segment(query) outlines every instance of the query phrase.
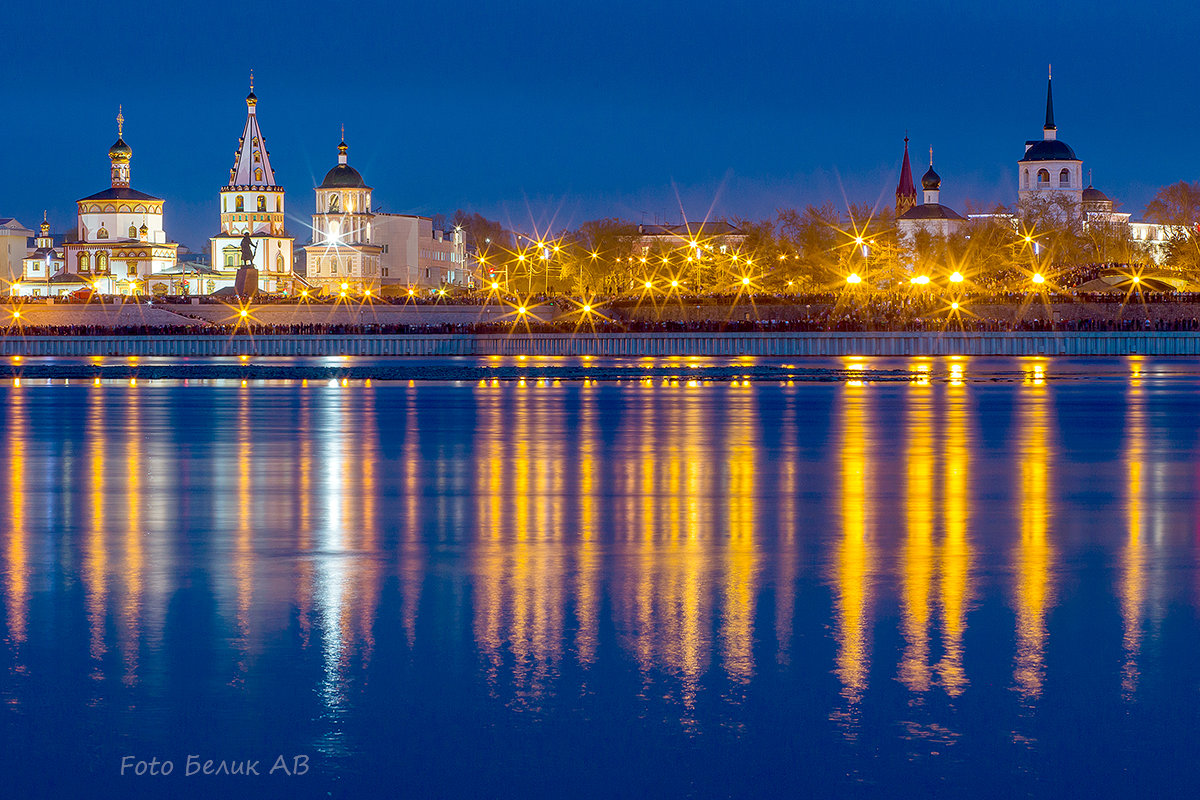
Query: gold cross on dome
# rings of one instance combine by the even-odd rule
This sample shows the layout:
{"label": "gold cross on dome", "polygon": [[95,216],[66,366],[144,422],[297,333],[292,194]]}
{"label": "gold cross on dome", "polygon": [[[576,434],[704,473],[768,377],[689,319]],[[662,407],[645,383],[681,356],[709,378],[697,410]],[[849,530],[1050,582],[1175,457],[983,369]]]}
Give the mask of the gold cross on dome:
{"label": "gold cross on dome", "polygon": [[118,123],[118,134],[119,138],[123,138],[123,126],[124,118],[122,113],[123,109],[122,105],[119,104],[119,111],[116,120]]}

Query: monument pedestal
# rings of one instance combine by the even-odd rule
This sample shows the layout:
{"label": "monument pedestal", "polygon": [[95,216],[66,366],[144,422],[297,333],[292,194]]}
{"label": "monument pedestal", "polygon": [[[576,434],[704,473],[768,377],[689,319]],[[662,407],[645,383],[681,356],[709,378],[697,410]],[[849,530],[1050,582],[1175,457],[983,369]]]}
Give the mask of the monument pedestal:
{"label": "monument pedestal", "polygon": [[252,266],[243,266],[238,269],[235,278],[235,292],[239,297],[248,298],[254,297],[258,292],[259,283],[258,278],[258,270]]}

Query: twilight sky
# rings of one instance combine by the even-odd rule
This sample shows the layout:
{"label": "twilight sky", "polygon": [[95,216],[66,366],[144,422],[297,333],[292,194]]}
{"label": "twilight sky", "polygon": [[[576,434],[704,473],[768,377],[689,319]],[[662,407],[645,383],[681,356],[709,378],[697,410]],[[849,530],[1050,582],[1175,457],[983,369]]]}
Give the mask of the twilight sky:
{"label": "twilight sky", "polygon": [[522,229],[562,228],[603,216],[666,221],[713,216],[773,217],[776,209],[813,203],[892,202],[907,128],[918,180],[933,145],[947,205],[1014,203],[1016,163],[1026,139],[1041,137],[1047,62],[1054,64],[1056,123],[1101,188],[1137,218],[1159,185],[1200,178],[1200,76],[1194,57],[1200,12],[1193,3],[1010,2],[981,4],[930,0],[915,4],[842,0],[828,3],[628,2],[396,3],[169,4],[132,0],[115,6],[90,2],[18,3],[6,9],[6,47],[0,50],[8,102],[0,142],[11,164],[0,176],[0,212],[32,227],[46,207],[55,232],[74,226],[74,200],[106,187],[118,103],[123,103],[134,188],[167,198],[167,234],[196,250],[218,229],[217,191],[226,180],[244,120],[248,71],[254,69],[260,121],[299,245],[306,242],[315,185],[335,162],[340,123],[345,123],[351,162],[374,188],[377,210],[425,214],[477,211]]}

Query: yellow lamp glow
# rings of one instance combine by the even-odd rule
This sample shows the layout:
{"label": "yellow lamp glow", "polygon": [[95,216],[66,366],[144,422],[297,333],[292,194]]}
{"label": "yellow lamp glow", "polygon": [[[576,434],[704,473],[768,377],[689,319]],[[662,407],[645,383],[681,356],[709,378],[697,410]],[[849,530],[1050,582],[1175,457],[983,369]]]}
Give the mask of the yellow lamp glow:
{"label": "yellow lamp glow", "polygon": [[951,305],[952,310],[958,310],[959,308],[959,303],[954,301]]}
{"label": "yellow lamp glow", "polygon": [[747,286],[750,285],[751,281],[750,277],[747,276],[742,278],[742,284]]}
{"label": "yellow lamp glow", "polygon": [[962,282],[964,279],[960,272],[956,271],[950,275],[950,281],[957,283]]}
{"label": "yellow lamp glow", "polygon": [[670,285],[674,288],[678,287],[679,283],[678,280],[672,280]]}
{"label": "yellow lamp glow", "polygon": [[247,318],[248,316],[248,312],[246,309],[242,309],[238,312],[242,318]]}
{"label": "yellow lamp glow", "polygon": [[653,285],[651,281],[646,281],[644,285],[646,289],[652,289]]}
{"label": "yellow lamp glow", "polygon": [[846,277],[846,282],[849,284],[857,284],[861,283],[861,278],[856,273],[852,273]]}
{"label": "yellow lamp glow", "polygon": [[586,314],[591,312],[591,306],[586,304],[582,307],[583,312]]}
{"label": "yellow lamp glow", "polygon": [[1032,277],[1032,282],[1035,284],[1044,284],[1045,278],[1039,273],[1034,273]]}
{"label": "yellow lamp glow", "polygon": [[923,275],[915,276],[909,280],[911,283],[919,285],[926,285],[930,283],[930,277]]}
{"label": "yellow lamp glow", "polygon": [[525,314],[527,310],[525,306],[520,306],[518,309],[518,313],[523,315],[524,314]]}
{"label": "yellow lamp glow", "polygon": [[493,282],[490,287],[494,290],[498,290],[499,286],[498,282]]}

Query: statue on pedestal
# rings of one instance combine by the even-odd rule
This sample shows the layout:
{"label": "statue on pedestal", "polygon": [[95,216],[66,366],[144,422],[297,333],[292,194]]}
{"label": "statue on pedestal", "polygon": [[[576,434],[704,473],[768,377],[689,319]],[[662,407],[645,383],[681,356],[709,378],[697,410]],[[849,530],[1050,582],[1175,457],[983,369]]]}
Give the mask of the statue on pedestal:
{"label": "statue on pedestal", "polygon": [[257,243],[253,242],[248,232],[243,235],[240,245],[242,260],[242,264],[237,271],[235,279],[235,292],[240,297],[249,298],[254,296],[258,290],[258,271],[253,264],[257,248]]}

